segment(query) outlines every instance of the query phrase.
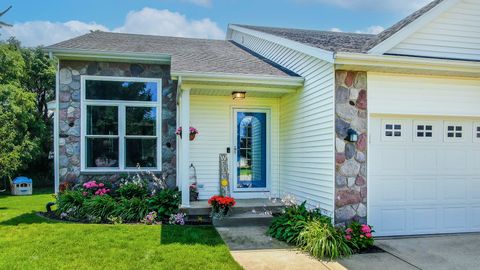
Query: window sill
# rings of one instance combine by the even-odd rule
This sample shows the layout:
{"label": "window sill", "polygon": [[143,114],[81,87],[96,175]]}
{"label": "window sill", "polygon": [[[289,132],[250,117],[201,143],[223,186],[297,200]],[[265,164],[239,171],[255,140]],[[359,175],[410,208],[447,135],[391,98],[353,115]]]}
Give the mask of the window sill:
{"label": "window sill", "polygon": [[79,172],[83,175],[96,175],[113,174],[132,173],[141,173],[150,172],[155,174],[159,173],[163,172],[162,171],[156,168],[146,168],[144,169],[127,169],[123,170],[115,169],[117,170],[107,169],[92,170],[90,169],[82,170]]}

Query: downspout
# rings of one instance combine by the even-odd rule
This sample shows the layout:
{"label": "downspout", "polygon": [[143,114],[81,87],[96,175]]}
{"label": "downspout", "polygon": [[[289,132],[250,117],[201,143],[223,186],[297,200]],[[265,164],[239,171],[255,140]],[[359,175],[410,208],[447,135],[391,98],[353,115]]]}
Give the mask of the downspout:
{"label": "downspout", "polygon": [[[59,59],[57,59],[56,81],[55,92],[55,97],[56,103],[55,101],[54,122],[54,177],[54,191],[57,195],[59,191],[59,155],[59,123],[60,119],[59,114],[59,82],[60,84],[59,75]],[[50,51],[49,55],[52,60],[53,58],[52,54]]]}

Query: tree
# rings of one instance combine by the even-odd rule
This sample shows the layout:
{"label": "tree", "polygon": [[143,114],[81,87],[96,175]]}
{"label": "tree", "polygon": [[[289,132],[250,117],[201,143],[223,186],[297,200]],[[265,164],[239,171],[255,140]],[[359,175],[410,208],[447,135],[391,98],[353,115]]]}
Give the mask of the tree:
{"label": "tree", "polygon": [[13,48],[8,44],[0,44],[0,84],[13,84],[20,85],[25,75],[24,71],[25,67],[25,63],[20,51]]}
{"label": "tree", "polygon": [[49,117],[48,114],[47,103],[54,98],[55,80],[55,75],[56,71],[55,66],[55,62],[44,53],[40,47],[34,49],[24,48],[20,50],[25,64],[24,69],[24,75],[21,82],[22,88],[27,90],[36,94],[37,113],[42,117],[43,121],[47,122]]}
{"label": "tree", "polygon": [[0,178],[7,178],[11,179],[18,171],[24,168],[41,153],[41,138],[34,134],[45,133],[46,127],[43,121],[39,121],[36,112],[35,95],[25,91],[15,84],[0,84],[0,174]]}
{"label": "tree", "polygon": [[[3,27],[10,27],[13,26],[5,22],[1,21],[0,22],[0,28]],[[7,9],[0,13],[0,17],[1,17],[6,13],[13,7],[11,6],[10,5]]]}

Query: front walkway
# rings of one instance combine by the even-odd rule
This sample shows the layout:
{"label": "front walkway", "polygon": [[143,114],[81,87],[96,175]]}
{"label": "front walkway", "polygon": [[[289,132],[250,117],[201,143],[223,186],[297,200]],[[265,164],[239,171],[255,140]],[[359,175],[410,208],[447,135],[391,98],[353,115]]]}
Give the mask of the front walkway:
{"label": "front walkway", "polygon": [[280,270],[284,269],[301,270],[309,269],[330,270],[345,270],[342,266],[336,263],[325,263],[310,257],[306,254],[294,249],[294,247],[290,246],[283,242],[271,238],[266,235],[267,226],[238,226],[236,227],[216,227],[217,230],[229,247],[234,258],[244,269],[248,270],[252,269],[269,270]]}

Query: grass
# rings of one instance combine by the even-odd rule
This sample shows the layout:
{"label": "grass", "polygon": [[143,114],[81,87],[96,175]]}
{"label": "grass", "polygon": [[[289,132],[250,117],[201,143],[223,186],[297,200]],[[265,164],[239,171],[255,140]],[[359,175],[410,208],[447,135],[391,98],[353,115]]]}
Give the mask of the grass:
{"label": "grass", "polygon": [[66,223],[48,220],[36,215],[36,211],[44,211],[46,202],[53,201],[52,195],[45,192],[31,196],[17,197],[0,194],[0,269],[132,269],[242,269],[231,256],[227,247],[213,227],[209,226],[175,226],[117,225],[83,224]]}

